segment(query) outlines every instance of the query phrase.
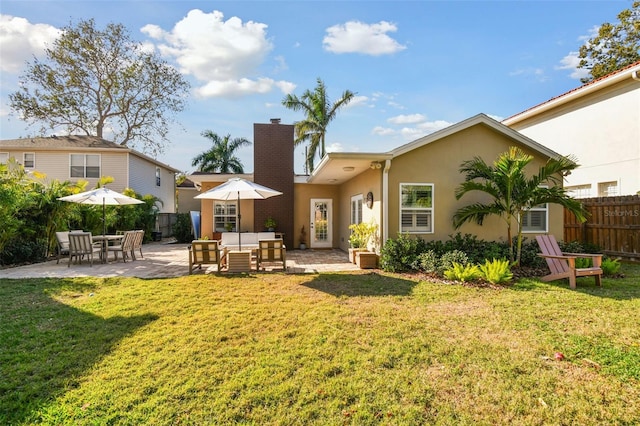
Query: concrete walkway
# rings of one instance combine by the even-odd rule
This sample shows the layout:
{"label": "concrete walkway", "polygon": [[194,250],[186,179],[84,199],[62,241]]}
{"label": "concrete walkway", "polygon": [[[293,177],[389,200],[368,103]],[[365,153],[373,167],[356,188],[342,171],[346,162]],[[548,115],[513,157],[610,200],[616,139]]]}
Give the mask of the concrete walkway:
{"label": "concrete walkway", "polygon": [[[12,268],[0,269],[0,279],[38,278],[91,277],[116,277],[121,276],[145,278],[162,278],[184,276],[188,275],[188,253],[187,244],[176,244],[164,242],[155,242],[143,245],[142,250],[144,257],[134,261],[120,262],[112,261],[103,265],[99,260],[91,266],[86,261],[81,264],[73,263],[68,267],[68,258],[61,259],[58,265],[55,260],[29,265]],[[337,249],[323,250],[306,249],[308,250],[287,250],[287,273],[309,273],[339,271],[349,271],[360,270],[357,266],[349,262],[347,253]],[[194,274],[203,274],[216,273],[216,266],[203,265],[203,270],[197,270]]]}

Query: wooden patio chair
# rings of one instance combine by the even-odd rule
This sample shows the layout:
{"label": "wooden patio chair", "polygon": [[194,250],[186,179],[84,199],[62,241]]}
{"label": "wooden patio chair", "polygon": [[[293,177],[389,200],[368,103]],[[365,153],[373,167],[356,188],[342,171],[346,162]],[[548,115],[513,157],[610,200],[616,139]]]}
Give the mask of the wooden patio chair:
{"label": "wooden patio chair", "polygon": [[201,269],[203,264],[216,264],[219,272],[221,259],[220,254],[219,241],[215,240],[194,240],[188,248],[189,250],[189,274],[192,274],[194,269]]}
{"label": "wooden patio chair", "polygon": [[140,254],[141,258],[144,258],[142,251],[142,247],[144,238],[144,230],[137,230],[136,233],[132,250],[132,256],[134,260],[136,260],[135,251],[138,250]]}
{"label": "wooden patio chair", "polygon": [[[603,272],[601,268],[602,260],[602,254],[568,253],[563,253],[560,249],[555,237],[551,235],[541,235],[536,237],[537,242],[542,252],[539,256],[544,257],[551,272],[552,273],[540,278],[546,282],[561,279],[568,278],[571,290],[576,288],[576,278],[584,276],[595,276],[595,281],[597,286],[601,286],[601,276]],[[592,258],[592,266],[587,268],[576,268],[575,263],[576,258]]]}
{"label": "wooden patio chair", "polygon": [[77,233],[78,232],[84,232],[81,230],[74,230],[70,231],[56,231],[57,251],[57,264],[59,264],[60,258],[66,255],[69,255],[69,239],[68,234],[71,232]]}
{"label": "wooden patio chair", "polygon": [[122,253],[123,262],[126,263],[126,258],[130,255],[134,261],[135,257],[133,253],[135,240],[137,231],[125,231],[122,239],[120,244],[112,245],[107,247],[107,252],[114,252],[114,260],[117,261],[118,259],[118,253]]}
{"label": "wooden patio chair", "polygon": [[282,263],[282,271],[286,270],[286,248],[282,239],[271,239],[267,240],[260,240],[257,255],[257,262],[256,269],[265,269],[264,263]]}
{"label": "wooden patio chair", "polygon": [[86,255],[92,267],[93,265],[93,255],[97,253],[100,258],[102,255],[102,244],[93,244],[92,235],[90,232],[71,232],[68,234],[69,242],[69,259],[68,268],[71,264],[74,257],[76,259],[76,263],[81,263],[82,260]]}

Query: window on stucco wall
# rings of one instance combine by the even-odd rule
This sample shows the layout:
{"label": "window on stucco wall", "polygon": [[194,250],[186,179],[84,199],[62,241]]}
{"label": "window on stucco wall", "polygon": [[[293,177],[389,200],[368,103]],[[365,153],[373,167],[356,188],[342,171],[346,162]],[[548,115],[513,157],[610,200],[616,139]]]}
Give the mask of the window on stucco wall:
{"label": "window on stucco wall", "polygon": [[362,212],[363,208],[363,195],[359,194],[351,197],[351,209],[350,224],[358,224],[362,222],[363,218]]}
{"label": "window on stucco wall", "polygon": [[523,232],[539,233],[544,232],[548,232],[548,204],[542,204],[535,206],[526,212],[525,212],[522,218],[522,226]]}
{"label": "window on stucco wall", "polygon": [[434,188],[434,184],[420,183],[400,183],[400,232],[415,233],[433,233]]}
{"label": "window on stucco wall", "polygon": [[232,202],[216,201],[214,207],[214,232],[236,231],[236,203]]}

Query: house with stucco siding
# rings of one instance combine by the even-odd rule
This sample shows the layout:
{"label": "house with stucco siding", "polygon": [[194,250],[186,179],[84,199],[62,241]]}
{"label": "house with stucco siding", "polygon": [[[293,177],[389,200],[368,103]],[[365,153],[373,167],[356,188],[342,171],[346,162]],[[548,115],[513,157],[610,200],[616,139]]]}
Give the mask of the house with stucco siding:
{"label": "house with stucco siding", "polygon": [[[456,231],[453,226],[452,218],[457,209],[476,201],[484,201],[485,194],[471,194],[457,201],[453,192],[465,179],[459,172],[461,162],[480,156],[489,164],[513,145],[534,157],[529,169],[531,176],[551,158],[561,155],[482,113],[468,119],[387,152],[380,153],[342,152],[328,153],[310,175],[293,175],[294,125],[281,124],[276,118],[267,124],[254,124],[254,173],[240,176],[282,192],[283,196],[273,197],[266,200],[241,200],[242,232],[258,232],[264,229],[264,218],[273,217],[278,224],[277,231],[282,234],[287,247],[298,247],[302,226],[306,233],[305,243],[308,247],[348,249],[349,225],[360,222],[375,223],[379,230],[377,248],[389,238],[396,238],[401,234],[408,234],[428,240],[445,240]],[[237,223],[234,215],[238,208],[236,200],[224,201],[201,199],[201,235],[214,239],[227,222]],[[525,221],[525,233],[531,235],[546,234],[563,235],[563,208],[556,205],[543,205],[529,212]],[[502,218],[488,217],[482,226],[471,223],[463,225],[459,232],[473,234],[485,240],[506,240],[506,227]],[[237,175],[210,174],[196,174],[188,176],[203,193]]]}
{"label": "house with stucco siding", "polygon": [[576,198],[598,197],[637,194],[640,190],[640,61],[629,66],[556,97],[504,120],[504,124],[558,152],[574,154],[579,167],[566,178],[565,188]]}

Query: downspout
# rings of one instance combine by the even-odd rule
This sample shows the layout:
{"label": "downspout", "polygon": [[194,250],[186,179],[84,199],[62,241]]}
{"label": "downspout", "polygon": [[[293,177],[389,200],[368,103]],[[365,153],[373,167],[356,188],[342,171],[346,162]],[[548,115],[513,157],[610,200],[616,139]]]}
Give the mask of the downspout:
{"label": "downspout", "polygon": [[391,165],[391,160],[387,159],[383,170],[382,195],[382,199],[384,200],[383,205],[382,230],[382,239],[380,247],[382,248],[387,240],[389,235],[389,201],[388,197],[389,193],[389,172]]}
{"label": "downspout", "polygon": [[631,74],[632,79],[638,81],[640,81],[640,71],[638,70],[634,70]]}

